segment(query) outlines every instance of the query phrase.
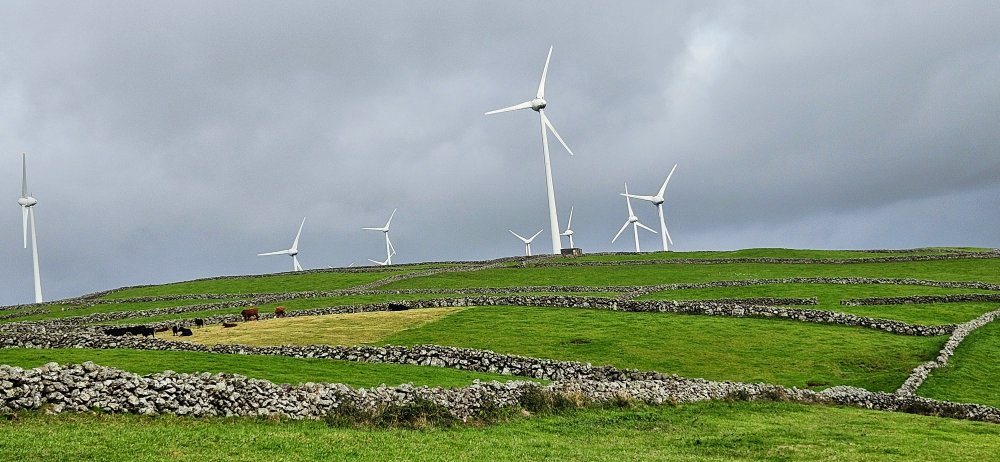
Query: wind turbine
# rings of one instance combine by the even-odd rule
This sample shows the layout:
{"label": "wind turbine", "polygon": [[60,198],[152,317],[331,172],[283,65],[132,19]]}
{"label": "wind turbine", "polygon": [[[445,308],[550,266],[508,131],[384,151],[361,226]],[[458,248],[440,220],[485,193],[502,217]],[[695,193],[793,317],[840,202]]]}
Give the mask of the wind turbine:
{"label": "wind turbine", "polygon": [[548,102],[544,99],[545,84],[548,67],[552,52],[552,47],[550,47],[535,98],[520,104],[484,113],[487,115],[529,108],[539,113],[541,132],[549,212],[552,247],[552,254],[560,254],[561,240],[558,229],[558,222],[548,143],[547,128],[551,132],[572,156],[574,154],[555,129],[543,111]]}
{"label": "wind turbine", "polygon": [[[392,255],[389,255],[385,261],[378,261],[371,259],[367,260],[377,265],[382,266],[390,265],[391,263],[390,259]],[[353,266],[353,263],[350,265]],[[394,251],[393,254],[395,253]]]}
{"label": "wind turbine", "polygon": [[518,238],[525,244],[525,248],[526,256],[532,256],[531,249],[531,244],[534,238],[538,236],[543,230],[540,230],[534,234],[531,238],[525,238],[519,235],[511,230],[508,231]]}
{"label": "wind turbine", "polygon": [[40,273],[37,246],[36,229],[33,208],[37,203],[37,200],[29,194],[28,190],[26,170],[26,156],[22,152],[22,186],[21,196],[17,202],[22,208],[23,236],[24,248],[27,248],[27,237],[29,220],[31,227],[31,234],[33,265],[35,303],[42,303],[43,299],[40,281]]}
{"label": "wind turbine", "polygon": [[391,265],[392,263],[391,258],[396,252],[389,238],[388,232],[389,232],[391,222],[394,215],[398,209],[394,209],[387,222],[383,227],[378,228],[368,227],[362,229],[367,230],[382,231],[384,234],[386,246],[387,256],[385,263],[376,262],[374,263],[379,263],[382,265]]}
{"label": "wind turbine", "polygon": [[571,227],[573,214],[573,207],[571,207],[571,211],[569,217],[567,225],[566,230],[559,235],[562,236],[569,236],[569,248],[575,248],[574,244],[573,239],[574,232]]}
{"label": "wind turbine", "polygon": [[668,244],[673,245],[672,239],[671,239],[665,223],[663,208],[663,204],[665,201],[664,195],[668,183],[678,164],[675,164],[668,175],[661,187],[655,196],[650,196],[630,195],[626,192],[623,196],[634,198],[651,202],[657,207],[659,217],[663,250],[668,251]]}
{"label": "wind turbine", "polygon": [[297,259],[299,238],[306,218],[304,217],[301,223],[291,248],[272,252],[258,254],[258,256],[279,255],[288,255],[292,257],[293,265],[293,271],[302,271],[303,269]]}
{"label": "wind turbine", "polygon": [[640,227],[654,233],[657,232],[639,222],[638,218],[634,213],[630,203],[630,197],[636,197],[628,194],[627,183],[625,183],[625,194],[629,215],[627,220],[619,231],[615,236],[612,241],[613,244],[621,234],[625,231],[629,224],[633,224],[633,230],[635,242],[635,252],[641,252],[638,233],[638,228]]}

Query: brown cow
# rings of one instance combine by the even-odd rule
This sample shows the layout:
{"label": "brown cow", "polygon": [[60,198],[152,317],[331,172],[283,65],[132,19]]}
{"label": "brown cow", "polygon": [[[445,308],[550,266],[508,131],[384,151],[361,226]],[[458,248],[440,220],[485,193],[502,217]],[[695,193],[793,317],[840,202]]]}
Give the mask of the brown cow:
{"label": "brown cow", "polygon": [[244,321],[248,321],[252,319],[259,320],[259,315],[258,308],[254,307],[255,308],[245,309],[240,312],[240,313]]}
{"label": "brown cow", "polygon": [[230,328],[235,327],[238,325],[235,323],[224,322],[223,325],[224,328]]}
{"label": "brown cow", "polygon": [[285,317],[285,307],[281,306],[277,306],[275,309],[274,314],[276,318],[280,318]]}

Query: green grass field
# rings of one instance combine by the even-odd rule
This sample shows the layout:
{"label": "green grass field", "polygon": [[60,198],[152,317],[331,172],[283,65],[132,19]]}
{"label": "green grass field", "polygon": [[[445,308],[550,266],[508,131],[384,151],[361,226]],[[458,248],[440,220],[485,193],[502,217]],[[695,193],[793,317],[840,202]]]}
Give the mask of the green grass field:
{"label": "green grass field", "polygon": [[[0,420],[0,448],[5,460],[131,460],[141,453],[144,460],[314,460],[321,459],[506,460],[647,460],[994,460],[1000,453],[1000,425],[817,405],[715,402],[672,406],[584,410],[555,415],[515,416],[495,425],[410,430],[330,428],[322,422],[306,422],[95,415],[46,416],[36,412],[14,414]],[[383,312],[373,316],[337,315],[242,323],[231,339],[213,338],[213,327],[197,330],[193,341],[253,343],[415,344],[430,343],[679,374],[687,377],[769,383],[816,389],[845,384],[880,391],[894,391],[916,365],[934,358],[948,337],[913,337],[860,328],[782,320],[534,307],[470,307],[425,318],[431,311]],[[537,286],[628,286],[792,277],[873,277],[1000,283],[1000,257],[886,263],[683,263],[583,266],[588,261],[754,258],[847,259],[919,254],[928,255],[985,249],[922,249],[917,252],[887,252],[752,249],[730,252],[682,252],[588,256],[572,259],[546,257],[477,271],[447,271],[471,266],[446,264],[409,265],[372,272],[318,272],[193,281],[123,290],[106,296],[116,298],[156,295],[251,294],[348,289],[400,274],[440,267],[444,272],[400,280],[377,289],[429,288],[438,289]],[[460,387],[476,379],[512,378],[439,368],[184,352],[66,349],[48,350],[0,349],[0,363],[31,367],[49,362],[76,363],[88,360],[142,374],[161,371],[238,373],[279,382],[334,381],[359,386],[406,383]],[[762,297],[817,297],[821,309],[930,325],[960,323],[1000,307],[996,302],[847,307],[839,301],[853,298],[988,292],[981,290],[886,285],[788,284],[729,288],[671,290],[647,295],[643,299],[677,300]],[[934,371],[918,394],[935,398],[1000,406],[1000,365],[1000,325],[991,324],[969,335],[946,368]],[[408,294],[292,299],[259,305],[266,314],[279,304],[291,311],[322,307],[456,296]],[[109,304],[66,310],[56,300],[45,314],[2,321],[43,320],[94,313],[143,310],[215,302],[191,299],[161,302]],[[121,320],[128,324],[238,313],[239,308],[210,310]]]}
{"label": "green grass field", "polygon": [[410,460],[435,461],[526,460],[679,460],[683,461],[744,460],[787,461],[791,460],[896,461],[937,460],[981,462],[1000,458],[1000,425],[847,408],[773,403],[732,403],[718,402],[671,406],[579,411],[561,415],[518,418],[491,426],[417,430],[331,428],[320,422],[263,421],[254,419],[205,419],[116,415],[21,415],[0,422],[0,451],[7,460],[30,461],[80,460],[135,461],[138,454],[147,461],[221,461]]}

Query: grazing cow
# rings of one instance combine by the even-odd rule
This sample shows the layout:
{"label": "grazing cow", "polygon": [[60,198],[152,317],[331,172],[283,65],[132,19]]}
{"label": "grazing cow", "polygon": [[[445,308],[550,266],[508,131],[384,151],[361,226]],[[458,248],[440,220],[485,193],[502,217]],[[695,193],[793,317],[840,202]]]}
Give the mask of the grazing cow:
{"label": "grazing cow", "polygon": [[223,325],[224,328],[229,328],[236,327],[237,325],[237,323],[224,322]]}
{"label": "grazing cow", "polygon": [[409,307],[403,304],[397,303],[389,303],[388,308],[391,311],[402,311],[407,310],[410,308]]}
{"label": "grazing cow", "polygon": [[146,337],[153,336],[155,337],[155,330],[151,327],[142,325],[140,326],[133,326],[126,328],[128,333],[132,335],[142,335]]}
{"label": "grazing cow", "polygon": [[173,324],[172,329],[173,336],[177,336],[179,333],[181,329],[178,325],[174,325]]}
{"label": "grazing cow", "polygon": [[194,321],[195,325],[200,328],[204,326],[204,320],[201,318],[195,318]]}
{"label": "grazing cow", "polygon": [[274,314],[276,318],[280,318],[285,317],[285,307],[281,306],[277,306],[275,309]]}
{"label": "grazing cow", "polygon": [[244,321],[250,321],[250,319],[259,320],[259,313],[257,308],[244,309],[240,313],[242,317]]}
{"label": "grazing cow", "polygon": [[181,336],[189,336],[193,335],[193,333],[191,329],[184,327],[183,327],[179,329],[180,335]]}
{"label": "grazing cow", "polygon": [[128,329],[124,327],[116,327],[114,328],[108,328],[103,331],[105,335],[112,336],[122,336],[128,333]]}

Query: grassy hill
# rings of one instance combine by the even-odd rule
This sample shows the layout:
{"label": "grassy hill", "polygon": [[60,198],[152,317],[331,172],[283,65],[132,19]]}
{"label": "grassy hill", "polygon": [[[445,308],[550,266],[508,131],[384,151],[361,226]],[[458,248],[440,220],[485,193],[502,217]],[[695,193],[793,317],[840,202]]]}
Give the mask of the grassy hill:
{"label": "grassy hill", "polygon": [[[632,459],[636,458],[717,459],[981,459],[999,455],[1000,425],[838,407],[776,403],[701,403],[675,406],[580,410],[558,415],[516,416],[485,427],[434,428],[422,431],[330,428],[321,422],[302,422],[91,415],[18,414],[1,423],[0,452],[24,459],[81,458],[123,459],[134,454],[134,445],[149,444],[151,459],[233,460],[271,458],[294,460],[353,457],[446,460],[497,458]],[[544,257],[493,263],[444,263],[221,278],[122,289],[76,299],[0,311],[0,324],[59,320],[109,313],[119,317],[98,325],[179,322],[240,312],[237,304],[252,304],[267,314],[280,304],[290,312],[388,302],[456,298],[491,291],[649,300],[710,300],[770,297],[816,298],[816,303],[795,309],[834,311],[928,326],[961,324],[1000,307],[1000,303],[976,301],[850,306],[840,302],[859,298],[972,294],[1000,295],[1000,254],[984,249],[935,248],[912,251],[834,251],[759,249],[736,251],[595,255],[572,259]],[[229,330],[216,325],[197,330],[189,340],[196,343],[390,345],[436,344],[660,372],[694,378],[767,383],[818,390],[842,384],[892,393],[918,364],[934,359],[949,337],[901,335],[874,329],[785,319],[628,312],[508,305],[293,317],[244,323]],[[0,349],[0,363],[32,368],[50,361],[73,363],[87,360],[143,374],[165,370],[239,373],[280,383],[341,382],[356,386],[407,383],[456,387],[478,380],[508,380],[513,377],[435,367],[192,352],[110,349]],[[918,394],[938,399],[1000,406],[1000,392],[993,386],[1000,377],[995,358],[1000,351],[1000,327],[990,324],[972,333],[960,346],[948,366],[933,372]],[[17,433],[60,435],[52,438],[17,438]],[[832,283],[822,278],[870,278]],[[253,445],[234,444],[235,439],[253,437]],[[724,281],[741,281],[738,286],[719,286]]]}

